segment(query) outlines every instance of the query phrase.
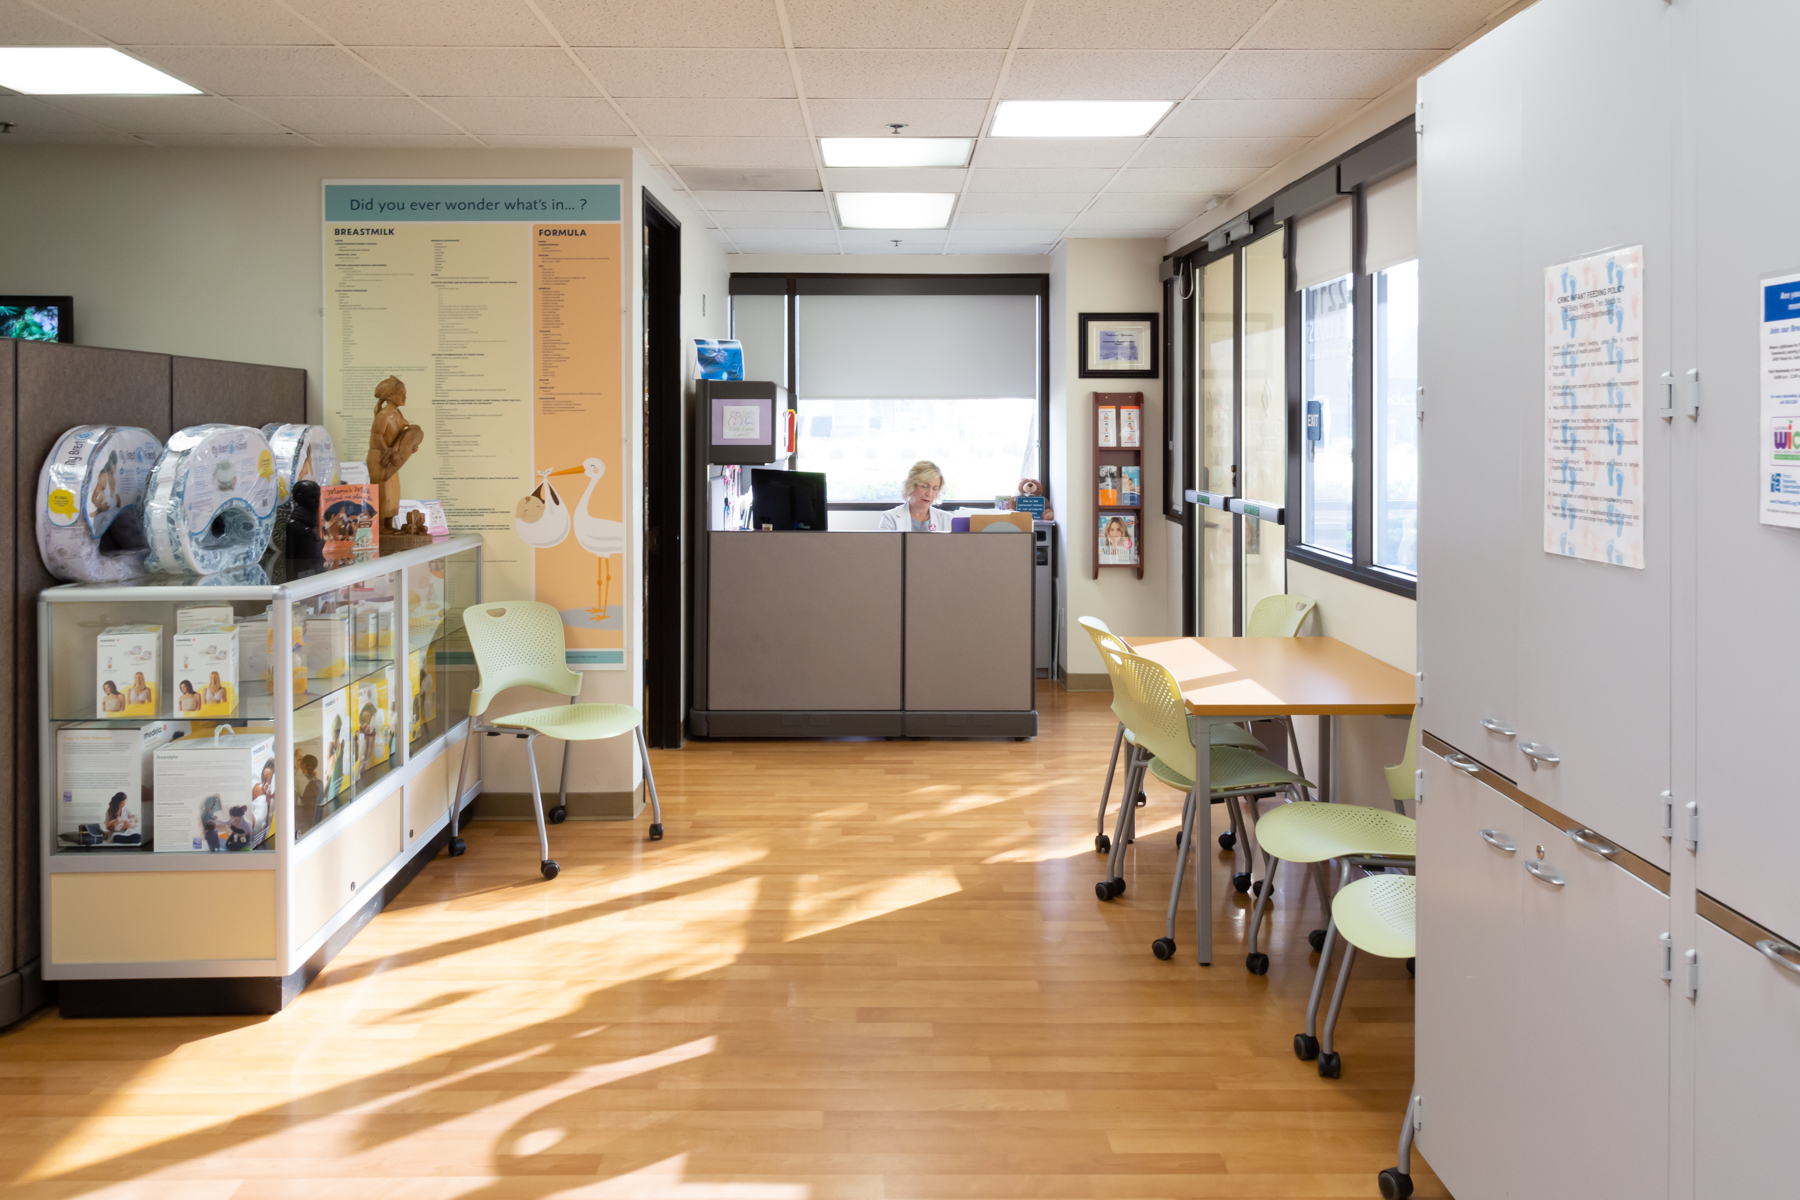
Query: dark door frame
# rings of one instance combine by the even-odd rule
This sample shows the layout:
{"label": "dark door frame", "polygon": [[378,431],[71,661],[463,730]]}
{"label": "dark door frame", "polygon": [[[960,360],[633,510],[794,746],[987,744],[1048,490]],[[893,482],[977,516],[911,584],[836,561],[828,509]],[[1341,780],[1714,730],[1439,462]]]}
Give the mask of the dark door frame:
{"label": "dark door frame", "polygon": [[646,578],[645,628],[646,738],[653,748],[680,748],[685,707],[683,654],[684,470],[683,371],[681,349],[681,265],[680,222],[654,199],[647,187],[642,193],[643,223],[643,343]]}

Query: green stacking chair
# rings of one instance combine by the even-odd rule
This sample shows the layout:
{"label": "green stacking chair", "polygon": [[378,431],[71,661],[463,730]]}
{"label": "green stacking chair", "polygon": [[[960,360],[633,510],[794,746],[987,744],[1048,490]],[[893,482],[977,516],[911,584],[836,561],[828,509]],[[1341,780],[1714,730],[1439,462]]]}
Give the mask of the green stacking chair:
{"label": "green stacking chair", "polygon": [[[1297,636],[1307,617],[1316,607],[1316,600],[1299,594],[1280,594],[1266,597],[1257,603],[1246,623],[1245,637],[1292,637]],[[1281,716],[1272,719],[1280,723],[1286,731],[1294,769],[1303,775],[1305,771],[1291,717]]]}
{"label": "green stacking chair", "polygon": [[1347,943],[1323,1031],[1322,1044],[1317,1052],[1317,1069],[1320,1077],[1336,1079],[1341,1075],[1341,1057],[1334,1049],[1334,1035],[1355,958],[1359,950],[1379,956],[1411,960],[1416,952],[1416,876],[1397,874],[1375,874],[1358,879],[1343,886],[1332,901],[1332,923]]}

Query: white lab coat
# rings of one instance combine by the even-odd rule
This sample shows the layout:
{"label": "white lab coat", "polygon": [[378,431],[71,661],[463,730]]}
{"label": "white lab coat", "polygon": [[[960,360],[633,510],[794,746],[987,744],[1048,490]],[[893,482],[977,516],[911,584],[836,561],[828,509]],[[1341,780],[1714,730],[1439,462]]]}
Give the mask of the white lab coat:
{"label": "white lab coat", "polygon": [[[883,513],[878,528],[882,531],[893,531],[912,532],[912,526],[909,505],[903,502],[896,507]],[[946,510],[932,507],[928,518],[929,532],[951,532],[951,514]]]}

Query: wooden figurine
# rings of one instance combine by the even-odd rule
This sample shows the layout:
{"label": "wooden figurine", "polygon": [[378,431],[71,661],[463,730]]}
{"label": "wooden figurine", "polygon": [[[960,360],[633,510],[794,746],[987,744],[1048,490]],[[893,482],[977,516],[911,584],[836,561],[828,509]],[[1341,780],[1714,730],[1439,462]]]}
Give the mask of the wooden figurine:
{"label": "wooden figurine", "polygon": [[399,378],[389,375],[373,390],[377,401],[370,432],[366,461],[371,483],[379,486],[378,529],[388,530],[400,509],[401,490],[399,471],[422,444],[423,428],[408,422],[402,411],[406,401],[406,387]]}

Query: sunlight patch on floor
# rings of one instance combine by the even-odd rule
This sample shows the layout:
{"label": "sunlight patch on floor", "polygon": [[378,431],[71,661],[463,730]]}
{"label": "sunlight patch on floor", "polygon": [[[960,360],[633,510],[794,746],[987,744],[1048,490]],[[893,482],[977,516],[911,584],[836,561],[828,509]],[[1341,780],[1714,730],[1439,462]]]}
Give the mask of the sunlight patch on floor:
{"label": "sunlight patch on floor", "polygon": [[954,872],[945,867],[914,872],[901,877],[831,886],[836,880],[820,880],[825,886],[812,885],[798,891],[789,910],[789,927],[783,940],[790,942],[814,936],[960,892],[962,888]]}

